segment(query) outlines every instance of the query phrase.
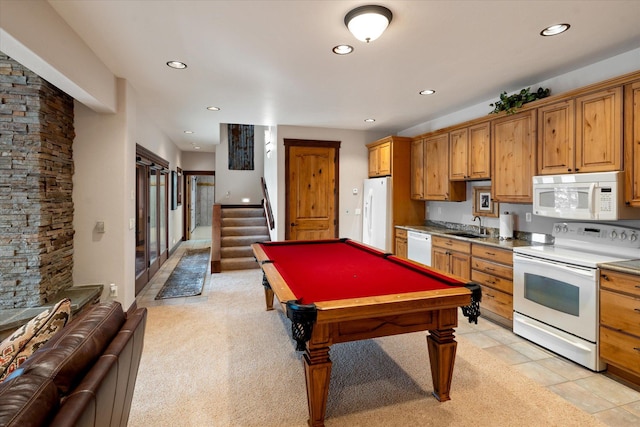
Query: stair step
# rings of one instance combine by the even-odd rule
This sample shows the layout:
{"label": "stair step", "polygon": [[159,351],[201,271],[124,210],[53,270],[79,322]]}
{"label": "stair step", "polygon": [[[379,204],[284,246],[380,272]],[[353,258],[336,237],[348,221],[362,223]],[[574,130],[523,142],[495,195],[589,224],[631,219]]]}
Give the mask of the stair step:
{"label": "stair step", "polygon": [[235,217],[233,218],[244,217],[264,217],[264,210],[261,208],[222,208],[221,213],[222,218],[228,218]]}
{"label": "stair step", "polygon": [[259,235],[237,236],[223,236],[220,241],[221,247],[248,246],[252,244],[257,242],[261,242],[270,240],[269,234],[265,235]]}
{"label": "stair step", "polygon": [[259,217],[237,217],[221,218],[221,226],[224,227],[254,226],[266,226],[266,220],[263,216]]}
{"label": "stair step", "polygon": [[242,257],[240,258],[228,258],[220,260],[221,269],[222,271],[239,270],[256,269],[260,267],[256,260],[252,257]]}
{"label": "stair step", "polygon": [[221,236],[240,236],[263,235],[268,234],[268,229],[264,226],[244,226],[242,227],[223,227],[221,230]]}
{"label": "stair step", "polygon": [[222,259],[231,258],[253,257],[253,249],[249,246],[235,246],[231,247],[222,247],[220,253]]}

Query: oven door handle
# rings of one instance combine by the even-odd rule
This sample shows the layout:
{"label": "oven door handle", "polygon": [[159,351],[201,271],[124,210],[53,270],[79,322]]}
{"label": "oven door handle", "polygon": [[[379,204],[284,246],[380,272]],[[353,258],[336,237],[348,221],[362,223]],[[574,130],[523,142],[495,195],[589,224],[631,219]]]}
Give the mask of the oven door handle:
{"label": "oven door handle", "polygon": [[533,258],[523,256],[518,254],[514,254],[513,258],[514,266],[516,261],[526,264],[530,264],[542,267],[549,267],[550,265],[554,268],[561,269],[569,272],[573,274],[576,274],[587,277],[594,277],[595,270],[591,269],[587,269],[579,267],[571,266],[549,260],[544,260]]}

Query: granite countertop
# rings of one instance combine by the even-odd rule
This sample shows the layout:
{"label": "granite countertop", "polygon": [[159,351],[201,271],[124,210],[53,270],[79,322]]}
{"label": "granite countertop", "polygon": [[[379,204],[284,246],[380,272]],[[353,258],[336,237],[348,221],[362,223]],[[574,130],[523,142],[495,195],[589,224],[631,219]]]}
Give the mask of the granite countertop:
{"label": "granite countertop", "polygon": [[599,267],[630,274],[639,275],[640,277],[640,259],[633,259],[635,260],[622,261],[605,263],[599,264]]}
{"label": "granite countertop", "polygon": [[517,247],[549,244],[548,236],[544,235],[535,239],[541,241],[536,241],[529,239],[520,239],[502,240],[494,236],[495,234],[485,237],[470,238],[447,233],[458,231],[465,231],[473,233],[476,231],[472,229],[459,229],[436,225],[427,225],[421,226],[415,225],[409,225],[405,226],[395,226],[408,231],[415,231],[428,233],[435,236],[443,237],[475,243],[483,244],[505,249],[510,250]]}

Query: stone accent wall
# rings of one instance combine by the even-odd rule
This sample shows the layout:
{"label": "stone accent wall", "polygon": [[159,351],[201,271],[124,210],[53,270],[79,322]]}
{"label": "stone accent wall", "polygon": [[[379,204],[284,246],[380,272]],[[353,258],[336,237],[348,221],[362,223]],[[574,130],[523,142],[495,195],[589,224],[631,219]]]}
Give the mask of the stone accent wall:
{"label": "stone accent wall", "polygon": [[20,64],[0,52],[0,308],[25,308],[46,304],[58,292],[72,285],[73,251],[73,223],[72,178],[74,170],[72,155],[72,143],[75,135],[73,99]]}

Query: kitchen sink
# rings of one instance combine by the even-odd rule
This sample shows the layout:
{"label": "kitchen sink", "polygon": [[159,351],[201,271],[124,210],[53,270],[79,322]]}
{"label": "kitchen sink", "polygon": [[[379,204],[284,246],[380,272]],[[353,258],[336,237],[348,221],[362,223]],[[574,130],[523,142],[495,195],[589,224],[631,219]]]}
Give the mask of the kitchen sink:
{"label": "kitchen sink", "polygon": [[459,237],[472,238],[476,238],[487,237],[489,236],[485,236],[468,232],[464,231],[453,231],[449,232],[445,232],[444,234],[457,236]]}

